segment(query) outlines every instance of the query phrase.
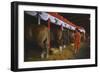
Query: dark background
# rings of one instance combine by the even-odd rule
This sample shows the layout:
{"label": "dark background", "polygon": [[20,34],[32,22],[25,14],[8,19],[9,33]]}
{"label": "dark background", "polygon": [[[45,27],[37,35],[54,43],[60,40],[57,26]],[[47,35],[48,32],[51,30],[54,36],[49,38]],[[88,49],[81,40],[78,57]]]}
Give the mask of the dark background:
{"label": "dark background", "polygon": [[73,13],[58,13],[61,15],[65,18],[66,18],[73,23],[79,26],[84,28],[85,29],[87,34],[90,35],[90,14],[81,14],[77,13],[79,14]]}

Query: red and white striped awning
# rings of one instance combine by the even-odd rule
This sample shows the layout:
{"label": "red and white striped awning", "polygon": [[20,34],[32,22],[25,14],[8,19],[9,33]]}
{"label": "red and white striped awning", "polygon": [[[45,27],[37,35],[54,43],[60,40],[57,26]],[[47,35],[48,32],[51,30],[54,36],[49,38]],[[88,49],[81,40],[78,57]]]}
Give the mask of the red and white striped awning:
{"label": "red and white striped awning", "polygon": [[79,32],[84,32],[85,34],[85,29],[74,24],[68,20],[66,19],[68,18],[65,18],[57,13],[55,12],[47,12],[49,13],[45,12],[39,12],[31,11],[27,11],[26,13],[32,16],[37,16],[35,15],[39,14],[40,18],[45,21],[48,21],[46,20],[50,19],[50,22],[55,24],[58,25],[62,26],[63,27],[71,30],[75,30],[77,28],[81,31]]}

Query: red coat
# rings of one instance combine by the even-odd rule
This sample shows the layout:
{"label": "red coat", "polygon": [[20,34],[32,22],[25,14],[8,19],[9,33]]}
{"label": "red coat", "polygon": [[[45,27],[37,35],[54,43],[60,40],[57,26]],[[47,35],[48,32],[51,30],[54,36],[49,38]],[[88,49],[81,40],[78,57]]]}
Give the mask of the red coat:
{"label": "red coat", "polygon": [[75,32],[74,37],[74,39],[75,49],[79,49],[80,47],[81,40],[81,36],[80,32]]}

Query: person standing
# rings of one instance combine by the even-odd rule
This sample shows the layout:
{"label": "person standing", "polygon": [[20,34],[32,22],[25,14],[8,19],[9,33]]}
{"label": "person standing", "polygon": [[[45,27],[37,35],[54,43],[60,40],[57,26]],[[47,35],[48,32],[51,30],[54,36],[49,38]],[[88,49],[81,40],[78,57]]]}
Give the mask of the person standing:
{"label": "person standing", "polygon": [[74,38],[74,51],[76,55],[79,51],[80,49],[81,40],[81,36],[80,32],[78,28],[75,29]]}

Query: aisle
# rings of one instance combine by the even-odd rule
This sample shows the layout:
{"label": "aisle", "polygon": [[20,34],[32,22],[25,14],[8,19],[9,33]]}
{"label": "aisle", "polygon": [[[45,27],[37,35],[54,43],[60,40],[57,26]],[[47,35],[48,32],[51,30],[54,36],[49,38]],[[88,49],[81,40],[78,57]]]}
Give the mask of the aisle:
{"label": "aisle", "polygon": [[[52,55],[51,53],[47,59],[46,58],[42,59],[39,57],[39,53],[38,53],[34,51],[30,50],[29,54],[32,56],[28,57],[27,58],[25,61],[43,61],[56,60],[68,60],[81,59],[85,59],[90,58],[90,48],[86,46],[89,46],[85,44],[87,43],[81,43],[81,47],[79,53],[78,52],[75,56],[74,49],[74,48],[72,44],[66,45],[68,47],[64,48],[63,47],[63,51],[61,53],[58,48],[50,48],[53,50]],[[35,55],[35,53],[36,53],[36,54]]]}
{"label": "aisle", "polygon": [[[62,60],[67,59],[65,60],[74,59],[85,59],[90,58],[90,49],[91,48],[87,47],[86,43],[81,43],[81,47],[79,53],[78,52],[75,56],[74,49],[74,48],[71,44],[65,48],[64,48],[62,52],[60,52],[57,48],[55,48],[56,52],[58,50],[58,52],[49,56],[48,60]],[[53,49],[54,49],[54,48],[53,47]]]}

